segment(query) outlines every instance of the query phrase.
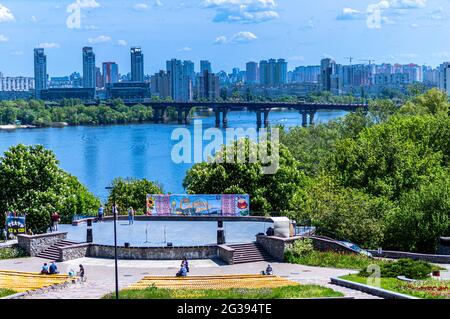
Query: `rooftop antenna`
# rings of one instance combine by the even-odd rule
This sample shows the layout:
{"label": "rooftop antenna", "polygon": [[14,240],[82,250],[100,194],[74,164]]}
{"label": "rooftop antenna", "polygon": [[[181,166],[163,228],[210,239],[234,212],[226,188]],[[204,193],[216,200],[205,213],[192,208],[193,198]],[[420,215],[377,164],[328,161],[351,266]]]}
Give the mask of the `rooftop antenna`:
{"label": "rooftop antenna", "polygon": [[349,60],[349,64],[352,65],[352,61],[355,59],[352,57],[344,57],[344,58]]}

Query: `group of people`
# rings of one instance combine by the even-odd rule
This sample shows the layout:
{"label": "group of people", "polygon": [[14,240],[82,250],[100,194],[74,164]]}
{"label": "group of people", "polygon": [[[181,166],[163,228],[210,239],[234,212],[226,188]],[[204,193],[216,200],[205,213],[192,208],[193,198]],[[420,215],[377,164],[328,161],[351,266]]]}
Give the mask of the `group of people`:
{"label": "group of people", "polygon": [[184,257],[182,261],[180,269],[176,275],[176,277],[186,277],[189,272],[189,263],[186,257]]}
{"label": "group of people", "polygon": [[41,270],[41,274],[44,275],[50,275],[59,274],[59,272],[57,266],[55,262],[51,262],[51,264],[49,265],[46,263],[45,262]]}
{"label": "group of people", "polygon": [[[41,272],[41,275],[52,275],[59,274],[58,268],[56,264],[56,262],[52,261],[49,266],[46,262],[42,267],[40,274]],[[79,277],[81,281],[85,281],[85,271],[84,266],[80,263],[78,273],[76,273],[72,268],[68,273],[69,277],[73,277],[77,276]]]}
{"label": "group of people", "polygon": [[[134,223],[134,219],[136,212],[134,208],[132,207],[131,206],[128,210],[128,217],[129,225],[133,225]],[[104,213],[104,207],[105,206],[101,205],[98,210],[98,221],[101,222],[103,221]],[[112,212],[117,214],[118,216],[119,214],[119,207],[117,204],[112,206]]]}

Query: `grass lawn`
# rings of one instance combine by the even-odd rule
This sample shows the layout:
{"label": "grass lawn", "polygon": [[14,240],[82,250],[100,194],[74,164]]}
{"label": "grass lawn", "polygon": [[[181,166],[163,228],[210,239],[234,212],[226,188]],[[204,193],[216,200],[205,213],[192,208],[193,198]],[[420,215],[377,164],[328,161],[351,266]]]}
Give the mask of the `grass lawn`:
{"label": "grass lawn", "polygon": [[1,248],[0,251],[0,260],[27,257],[26,253],[21,249],[13,247],[14,248]]}
{"label": "grass lawn", "polygon": [[16,292],[12,290],[8,289],[1,289],[0,287],[0,298],[1,298],[11,295],[15,294]]}
{"label": "grass lawn", "polygon": [[[402,281],[396,278],[381,278],[381,288],[383,289],[392,291],[420,298],[427,299],[450,299],[450,281],[441,281],[430,279],[425,280],[415,283],[410,283]],[[367,285],[367,278],[356,275],[349,275],[341,277],[342,279],[351,281]]]}
{"label": "grass lawn", "polygon": [[[183,290],[161,289],[154,287],[150,287],[143,290],[122,290],[120,293],[120,299],[284,299],[307,298],[336,297],[342,297],[343,294],[334,290],[316,285],[300,285],[296,286],[289,286],[271,289],[240,289],[218,290]],[[114,294],[108,294],[103,299],[111,299],[115,298]]]}
{"label": "grass lawn", "polygon": [[309,266],[324,267],[344,269],[351,269],[358,270],[366,268],[370,265],[375,264],[379,265],[387,262],[387,261],[378,259],[370,258],[363,255],[350,254],[333,252],[327,252],[313,251],[300,255],[295,255],[287,252],[285,256],[285,261],[289,263],[295,264],[299,264]]}

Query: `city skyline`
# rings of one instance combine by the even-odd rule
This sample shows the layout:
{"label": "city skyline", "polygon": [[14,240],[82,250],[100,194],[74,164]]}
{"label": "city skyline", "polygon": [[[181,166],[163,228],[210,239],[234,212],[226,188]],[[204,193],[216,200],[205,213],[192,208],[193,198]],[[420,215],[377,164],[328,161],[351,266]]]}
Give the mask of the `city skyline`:
{"label": "city skyline", "polygon": [[[377,62],[426,64],[434,67],[450,59],[450,49],[447,43],[440,39],[441,30],[450,26],[450,2],[445,0],[402,0],[380,1],[381,25],[377,28],[369,25],[369,6],[376,1],[370,0],[365,1],[344,0],[323,5],[303,3],[298,11],[298,1],[252,0],[188,0],[181,4],[171,0],[151,1],[131,1],[125,4],[113,0],[43,1],[20,1],[2,0],[0,7],[0,54],[5,62],[0,63],[0,71],[9,76],[33,76],[33,62],[32,56],[34,47],[45,47],[48,60],[48,74],[59,76],[83,70],[79,55],[79,47],[92,46],[96,54],[97,66],[102,62],[113,61],[120,65],[123,74],[130,72],[129,47],[140,46],[145,54],[144,74],[153,74],[164,68],[165,61],[174,58],[193,61],[208,60],[213,61],[213,73],[238,67],[244,70],[246,62],[282,57],[288,62],[289,70],[301,65],[318,65],[322,58],[330,56],[339,63],[346,63],[347,57],[353,57],[354,61],[372,59]],[[78,3],[81,11],[80,28],[71,28],[67,21],[71,15],[70,6]]]}

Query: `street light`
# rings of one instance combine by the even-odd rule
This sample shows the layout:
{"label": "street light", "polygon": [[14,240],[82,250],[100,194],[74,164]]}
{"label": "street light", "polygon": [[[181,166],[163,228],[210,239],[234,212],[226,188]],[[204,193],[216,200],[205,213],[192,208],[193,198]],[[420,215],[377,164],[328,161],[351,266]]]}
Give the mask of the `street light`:
{"label": "street light", "polygon": [[[117,215],[117,210],[115,192],[112,192],[113,200],[113,208],[114,228],[114,237],[115,265],[115,289],[116,299],[119,299],[119,294],[118,275],[118,268],[117,247],[117,229],[116,225]],[[113,187],[107,187],[104,189],[109,190],[113,190]]]}

